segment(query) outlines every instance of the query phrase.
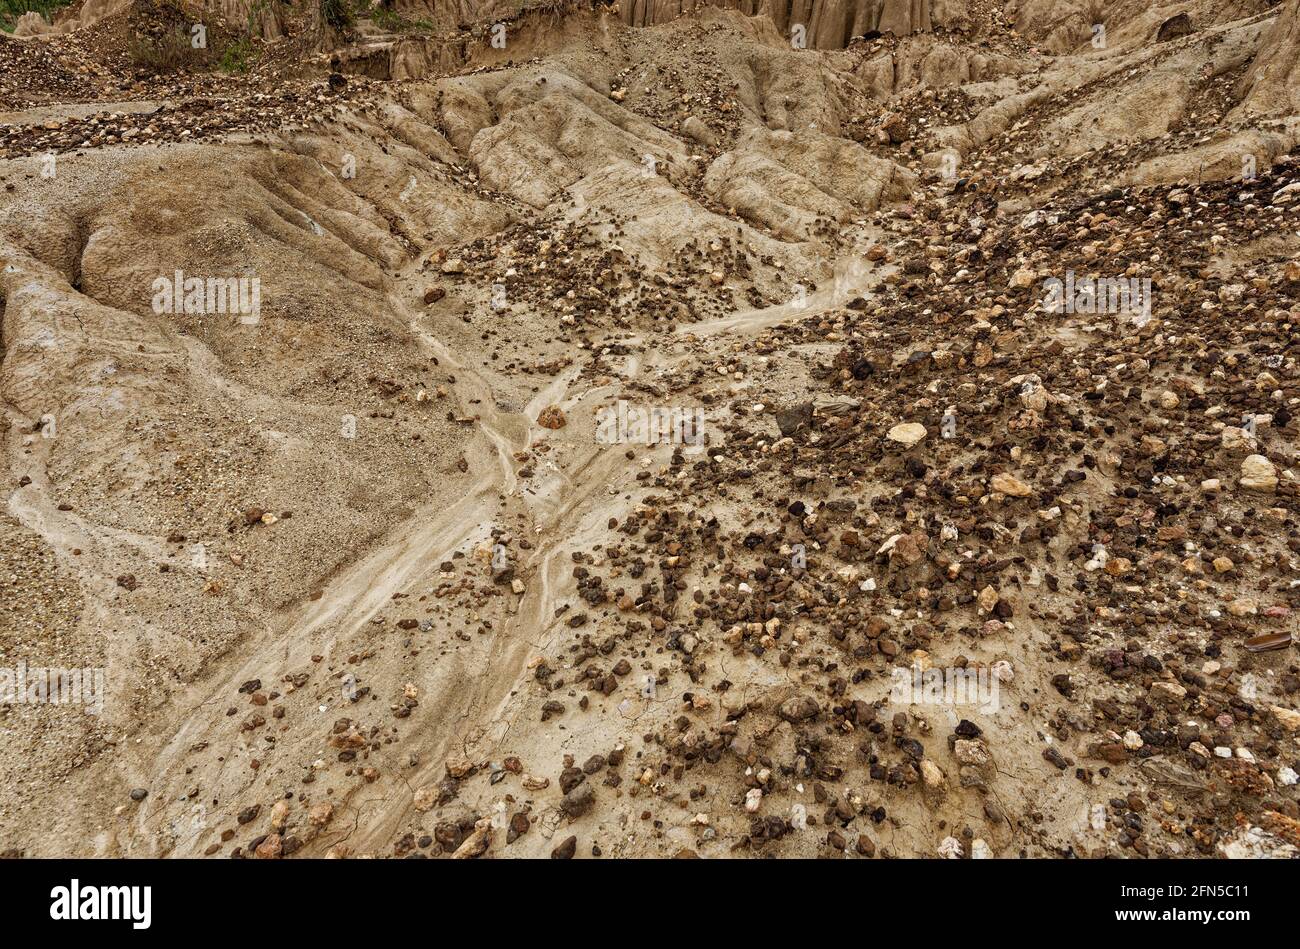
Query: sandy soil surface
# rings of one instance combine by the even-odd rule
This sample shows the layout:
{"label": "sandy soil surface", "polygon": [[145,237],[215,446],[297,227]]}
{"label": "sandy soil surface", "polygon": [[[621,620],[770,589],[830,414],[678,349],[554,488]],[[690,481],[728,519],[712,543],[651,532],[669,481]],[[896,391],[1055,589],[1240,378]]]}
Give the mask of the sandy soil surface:
{"label": "sandy soil surface", "polygon": [[[670,18],[644,6],[414,3],[338,22],[276,6],[208,13],[171,3],[82,4],[0,40],[0,667],[0,851],[21,856],[332,857],[1300,857],[1300,667],[1292,641],[1300,602],[1300,351],[1300,28],[1300,2],[1109,6],[1100,37],[1085,6],[1034,4],[852,5],[816,2],[812,25],[704,4]],[[213,45],[189,56],[167,43],[176,25],[211,16]]]}

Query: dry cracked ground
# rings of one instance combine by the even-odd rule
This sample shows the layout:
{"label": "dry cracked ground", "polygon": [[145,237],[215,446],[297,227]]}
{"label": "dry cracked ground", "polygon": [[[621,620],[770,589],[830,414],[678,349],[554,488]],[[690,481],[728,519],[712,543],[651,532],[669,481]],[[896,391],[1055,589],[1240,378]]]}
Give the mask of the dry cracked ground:
{"label": "dry cracked ground", "polygon": [[341,857],[1300,857],[1300,458],[1300,1],[810,0],[733,4],[393,0],[389,4],[80,0],[7,20],[0,60],[0,849],[14,856]]}

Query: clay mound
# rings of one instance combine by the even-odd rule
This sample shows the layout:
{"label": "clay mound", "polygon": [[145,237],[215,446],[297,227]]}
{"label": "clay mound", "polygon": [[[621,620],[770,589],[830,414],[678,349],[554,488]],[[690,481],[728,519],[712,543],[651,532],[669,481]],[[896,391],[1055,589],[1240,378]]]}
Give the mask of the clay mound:
{"label": "clay mound", "polygon": [[1238,89],[1241,98],[1240,117],[1245,118],[1294,114],[1300,111],[1300,0],[1288,0],[1279,7],[1279,13]]}
{"label": "clay mound", "polygon": [[744,265],[743,277],[754,282],[761,294],[787,295],[789,283],[771,270],[771,263],[779,262],[783,271],[796,275],[820,275],[825,270],[821,247],[801,242],[803,235],[792,235],[793,243],[778,231],[777,238],[746,226],[737,226],[735,220],[710,210],[676,189],[666,178],[644,175],[644,166],[630,162],[613,163],[577,181],[567,192],[576,200],[580,213],[594,211],[636,221],[617,242],[626,252],[633,255],[652,272],[672,272],[690,261],[696,247],[713,243],[744,247],[743,256],[754,265]]}
{"label": "clay mound", "polygon": [[[746,16],[768,16],[782,36],[789,36],[795,26],[803,28],[807,49],[841,49],[848,45],[851,39],[873,33],[890,33],[900,36],[936,28],[959,29],[967,24],[968,6],[966,0],[812,0],[808,3],[785,0],[762,2],[758,0],[742,0],[738,3],[729,1],[715,5],[737,9]],[[683,15],[693,13],[712,4],[707,0],[633,0],[622,5],[623,22],[633,26],[647,26],[670,22]]]}
{"label": "clay mound", "polygon": [[[938,149],[925,157],[926,166],[938,167],[943,153],[950,149],[962,165],[1005,148],[1009,140],[1029,149],[1029,161],[1014,171],[1013,180],[1052,179],[1051,168],[1087,159],[1101,178],[1113,172],[1115,181],[1133,182],[1185,180],[1239,174],[1246,154],[1263,164],[1287,152],[1295,142],[1291,126],[1284,122],[1261,135],[1239,126],[1249,120],[1251,103],[1262,103],[1265,98],[1251,98],[1250,75],[1269,76],[1259,65],[1277,58],[1272,45],[1286,28],[1275,10],[1272,16],[1247,17],[1159,43],[1152,35],[1076,58],[1051,61],[1027,90],[997,97],[965,122],[935,129],[928,138]],[[1286,114],[1287,104],[1273,105],[1271,115]],[[1269,96],[1267,83],[1256,91],[1259,97]]]}
{"label": "clay mound", "polygon": [[[385,272],[408,258],[382,214],[315,160],[259,149],[189,147],[160,154],[141,149],[121,165],[66,166],[60,181],[83,198],[35,217],[11,214],[0,220],[7,347],[0,387],[6,402],[25,416],[57,418],[61,437],[50,441],[49,469],[66,501],[88,518],[146,535],[164,537],[185,520],[195,540],[222,534],[233,513],[269,499],[299,515],[283,538],[312,526],[308,509],[322,503],[332,508],[321,550],[343,551],[430,487],[424,461],[379,461],[382,440],[337,438],[341,416],[365,417],[368,407],[420,381],[384,358],[367,368],[350,354],[408,345],[409,326],[385,301]],[[393,175],[391,212],[407,211],[406,230],[419,235],[432,228],[435,208],[446,233],[469,237],[501,220],[496,208],[462,199],[462,213],[436,195],[402,203],[395,195],[418,165]],[[158,279],[172,280],[177,269],[191,279],[258,280],[256,323],[234,306],[235,292],[222,297],[215,313],[177,313],[181,297],[159,296]],[[131,500],[153,491],[155,472],[135,460],[142,440],[158,439],[196,493],[145,506]],[[260,551],[264,563],[281,562],[293,585],[243,589],[245,602],[267,605],[305,593],[313,578],[289,567],[296,541]],[[208,449],[215,444],[240,444],[239,482],[225,482]],[[376,463],[387,468],[390,490],[357,507],[361,486]],[[426,444],[459,439],[454,426],[430,417]],[[384,169],[362,152],[360,181],[380,190]],[[86,189],[83,174],[108,174],[115,183],[108,190]],[[175,595],[203,593],[182,573]],[[237,431],[250,414],[263,417],[256,433]],[[120,564],[121,572],[148,573],[147,564]],[[255,367],[267,359],[278,367],[273,375]],[[290,484],[316,485],[298,495]],[[168,182],[183,178],[189,185],[177,190]]]}
{"label": "clay mound", "polygon": [[536,207],[543,207],[561,190],[585,175],[618,160],[635,162],[672,177],[680,176],[687,155],[679,142],[567,76],[541,74],[509,83],[492,98],[492,110],[501,116],[500,122],[475,134],[467,151],[486,183]]}
{"label": "clay mound", "polygon": [[875,157],[855,143],[809,131],[797,132],[755,130],[743,138],[736,149],[719,157],[709,168],[703,183],[708,192],[741,215],[789,239],[807,239],[817,232],[819,218],[842,222],[892,201],[905,199],[917,185],[915,175],[890,161]]}
{"label": "clay mound", "polygon": [[1043,49],[1055,53],[1075,52],[1086,55],[1096,51],[1141,47],[1178,38],[1264,12],[1271,6],[1266,0],[1203,0],[1153,5],[1142,0],[1124,0],[1118,3],[1101,3],[1096,0],[1012,0],[1006,6],[1007,14],[1014,18],[1016,30]]}
{"label": "clay mound", "polygon": [[21,15],[15,24],[12,32],[13,36],[20,38],[43,35],[49,33],[53,30],[53,26],[38,13],[34,11],[30,11]]}
{"label": "clay mound", "polygon": [[1135,186],[1152,185],[1171,185],[1193,181],[1199,182],[1237,178],[1251,168],[1266,168],[1291,151],[1300,138],[1300,118],[1293,118],[1270,130],[1248,130],[1202,146],[1145,160],[1117,178],[1118,183]]}
{"label": "clay mound", "polygon": [[1153,139],[1163,135],[1183,117],[1194,88],[1190,66],[1196,57],[1187,56],[1161,65],[1135,82],[1128,83],[1116,90],[1097,91],[1044,128],[1042,151],[1056,154],[1075,155],[1094,150],[1116,141]]}
{"label": "clay mound", "polygon": [[347,180],[350,188],[382,217],[372,225],[331,228],[371,258],[393,265],[397,257],[428,241],[447,245],[504,227],[514,216],[501,200],[488,200],[465,189],[458,178],[456,153],[434,127],[395,103],[387,102],[368,115],[353,114],[326,133],[301,133],[290,138],[290,147],[341,177],[349,168],[355,176]]}
{"label": "clay mound", "polygon": [[135,4],[137,0],[80,0],[82,1],[56,13],[54,20],[52,31],[62,35],[93,26],[106,19],[129,11]]}
{"label": "clay mound", "polygon": [[997,50],[974,47],[930,34],[917,34],[903,39],[894,46],[862,60],[854,69],[855,75],[875,99],[884,100],[913,86],[940,89],[1022,75],[1035,67],[1034,58],[1026,54],[1017,55]]}

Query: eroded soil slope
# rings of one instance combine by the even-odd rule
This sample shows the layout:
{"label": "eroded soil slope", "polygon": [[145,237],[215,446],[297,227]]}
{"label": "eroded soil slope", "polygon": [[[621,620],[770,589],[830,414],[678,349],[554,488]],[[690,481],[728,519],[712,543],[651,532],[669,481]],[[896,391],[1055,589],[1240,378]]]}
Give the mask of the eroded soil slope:
{"label": "eroded soil slope", "polygon": [[[1291,639],[1299,606],[1300,189],[1297,0],[1282,3],[1104,4],[812,4],[810,42],[790,41],[802,10],[402,3],[338,22],[278,5],[259,11],[87,2],[0,39],[0,483],[0,666],[103,670],[104,706],[15,701],[0,706],[0,848],[26,856],[1177,856],[1300,855],[1300,669]],[[166,44],[173,29],[207,17],[214,46],[193,57]],[[634,422],[640,410],[686,424],[653,439]],[[971,701],[903,682],[975,685]],[[151,22],[154,47],[131,45]]]}

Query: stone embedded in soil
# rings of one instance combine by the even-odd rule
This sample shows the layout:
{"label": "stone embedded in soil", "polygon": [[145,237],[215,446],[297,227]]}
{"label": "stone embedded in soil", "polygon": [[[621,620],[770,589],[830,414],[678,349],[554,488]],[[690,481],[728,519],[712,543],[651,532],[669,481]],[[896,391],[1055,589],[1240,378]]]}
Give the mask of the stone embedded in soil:
{"label": "stone embedded in soil", "polygon": [[582,784],[566,793],[561,803],[561,809],[570,820],[575,820],[590,811],[595,803],[595,793],[590,784]]}
{"label": "stone embedded in soil", "polygon": [[1012,497],[1029,497],[1033,492],[1032,488],[1020,479],[1008,474],[1002,473],[994,476],[991,480],[990,485],[993,490]]}
{"label": "stone embedded in soil", "polygon": [[1275,466],[1265,457],[1258,455],[1250,455],[1242,461],[1239,484],[1244,490],[1267,493],[1274,492],[1278,484],[1278,480]]}
{"label": "stone embedded in soil", "polygon": [[820,711],[819,703],[811,696],[806,694],[798,694],[787,699],[780,705],[780,715],[784,720],[794,723],[800,723],[816,717]]}
{"label": "stone embedded in soil", "polygon": [[923,425],[913,422],[895,424],[887,433],[887,438],[906,447],[912,447],[926,438],[927,430]]}
{"label": "stone embedded in soil", "polygon": [[328,802],[322,802],[312,806],[309,810],[308,815],[309,822],[313,825],[323,827],[330,823],[334,815],[334,805]]}
{"label": "stone embedded in soil", "polygon": [[564,413],[558,406],[552,405],[542,409],[537,418],[537,424],[541,427],[554,430],[565,427],[567,421]]}

